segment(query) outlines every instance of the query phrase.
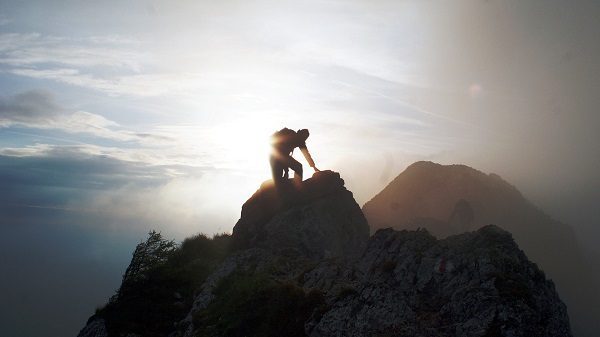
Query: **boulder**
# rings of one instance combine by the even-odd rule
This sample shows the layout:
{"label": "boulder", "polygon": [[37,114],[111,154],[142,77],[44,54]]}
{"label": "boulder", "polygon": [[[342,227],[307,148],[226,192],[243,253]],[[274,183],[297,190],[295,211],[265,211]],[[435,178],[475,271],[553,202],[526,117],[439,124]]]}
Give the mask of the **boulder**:
{"label": "boulder", "polygon": [[338,173],[331,171],[322,171],[316,173],[297,187],[291,180],[278,186],[269,181],[262,184],[260,188],[242,207],[241,217],[233,229],[233,238],[236,246],[240,249],[259,247],[274,251],[294,253],[313,258],[319,258],[341,256],[351,256],[361,252],[369,236],[369,228],[367,222],[351,192],[344,187],[344,182]]}

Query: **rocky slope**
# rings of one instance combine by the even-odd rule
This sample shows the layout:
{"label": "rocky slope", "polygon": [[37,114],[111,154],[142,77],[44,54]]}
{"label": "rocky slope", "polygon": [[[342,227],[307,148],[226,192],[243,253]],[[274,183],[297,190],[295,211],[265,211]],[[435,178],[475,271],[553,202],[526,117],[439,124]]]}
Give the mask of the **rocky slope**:
{"label": "rocky slope", "polygon": [[[195,279],[199,285],[188,293],[176,287],[171,290],[177,292],[162,306],[183,308],[179,318],[165,314],[172,321],[160,328],[148,329],[154,323],[141,315],[126,324],[117,325],[113,321],[127,312],[119,306],[120,297],[91,318],[79,336],[289,336],[571,336],[566,306],[560,300],[552,283],[519,249],[508,232],[494,226],[487,226],[476,231],[439,240],[425,230],[411,231],[380,230],[370,237],[367,223],[359,207],[337,173],[325,171],[317,174],[298,189],[290,185],[280,190],[265,184],[246,203],[232,236],[230,248],[206,274]],[[185,266],[205,263],[207,240],[202,245],[187,240],[173,256],[187,256]],[[178,264],[169,260],[157,268]],[[125,292],[122,297],[135,302],[139,297],[127,297]],[[147,282],[155,276],[135,278]],[[137,309],[148,310],[147,304]]]}
{"label": "rocky slope", "polygon": [[494,226],[487,226],[475,232],[452,237],[438,241],[426,231],[400,232],[389,229],[379,231],[370,239],[368,247],[352,271],[356,278],[352,284],[352,291],[331,301],[329,310],[308,325],[310,336],[566,336],[570,335],[566,308],[558,298],[553,285],[536,266],[529,262],[513,241],[510,234]]}
{"label": "rocky slope", "polygon": [[567,304],[574,327],[577,336],[594,336],[599,327],[597,318],[600,314],[600,295],[597,289],[597,285],[583,258],[574,234],[570,227],[553,219],[532,204],[513,186],[495,174],[487,174],[463,165],[442,165],[430,162],[415,162],[390,183],[386,188],[363,206],[363,211],[373,230],[390,227],[411,230],[424,227],[434,235],[441,238],[477,229],[489,224],[495,224],[512,233],[516,241],[532,261],[540,265],[550,278],[554,280],[561,295]]}

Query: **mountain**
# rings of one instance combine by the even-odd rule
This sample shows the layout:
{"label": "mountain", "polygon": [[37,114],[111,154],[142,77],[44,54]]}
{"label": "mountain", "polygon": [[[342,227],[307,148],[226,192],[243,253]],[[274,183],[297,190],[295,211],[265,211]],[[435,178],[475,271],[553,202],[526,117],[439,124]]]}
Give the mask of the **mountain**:
{"label": "mountain", "polygon": [[137,246],[120,288],[105,307],[98,309],[81,331],[78,337],[135,336],[161,336],[180,337],[205,336],[393,336],[571,336],[566,306],[561,302],[553,284],[535,264],[530,262],[509,233],[495,226],[486,226],[473,232],[437,239],[426,230],[406,231],[383,229],[369,237],[369,226],[360,208],[338,173],[323,170],[296,187],[292,183],[277,187],[267,182],[243,205],[241,216],[231,235],[220,235],[211,239],[201,235],[187,239],[179,247],[152,231],[147,241]]}
{"label": "mountain", "polygon": [[513,186],[495,174],[486,174],[464,165],[442,165],[430,162],[417,162],[411,165],[370,201],[363,206],[363,211],[368,220],[372,230],[390,227],[397,229],[410,229],[425,228],[438,237],[444,237],[478,229],[489,224],[494,224],[512,233],[516,241],[532,261],[536,263],[556,282],[558,290],[568,307],[575,334],[579,336],[594,336],[600,328],[596,319],[600,316],[600,298],[594,278],[583,257],[572,229],[567,225],[553,219],[531,203]]}

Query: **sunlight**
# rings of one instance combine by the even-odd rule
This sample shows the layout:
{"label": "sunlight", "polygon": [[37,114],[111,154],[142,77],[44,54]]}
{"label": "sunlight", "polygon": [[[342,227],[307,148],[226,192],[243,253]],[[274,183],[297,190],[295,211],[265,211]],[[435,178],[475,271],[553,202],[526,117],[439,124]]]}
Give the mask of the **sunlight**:
{"label": "sunlight", "polygon": [[268,179],[270,176],[268,157],[270,153],[270,136],[276,131],[283,127],[279,121],[275,120],[269,114],[255,114],[250,118],[246,117],[233,122],[216,126],[211,134],[212,141],[217,145],[218,155],[219,161],[224,169],[233,169],[239,172],[246,172],[250,175],[257,178]]}
{"label": "sunlight", "polygon": [[[300,124],[291,120],[283,120],[280,114],[264,112],[254,114],[250,117],[244,117],[231,122],[218,125],[212,128],[209,132],[210,143],[214,144],[215,162],[222,175],[227,176],[235,176],[239,183],[233,184],[227,184],[231,192],[243,194],[247,199],[264,181],[271,179],[271,171],[269,161],[271,150],[271,135],[285,126],[294,129],[301,128]],[[294,158],[302,163],[305,169],[308,169],[308,164],[298,149],[294,154]],[[310,142],[309,149],[313,155],[317,152],[316,143]],[[308,170],[305,179],[312,175],[312,170]],[[244,182],[240,184],[240,176]]]}

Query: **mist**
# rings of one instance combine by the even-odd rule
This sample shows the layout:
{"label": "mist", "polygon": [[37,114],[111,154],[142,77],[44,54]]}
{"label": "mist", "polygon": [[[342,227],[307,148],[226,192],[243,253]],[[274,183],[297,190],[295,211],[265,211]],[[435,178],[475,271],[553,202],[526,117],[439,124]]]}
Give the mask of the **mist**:
{"label": "mist", "polygon": [[[13,271],[0,285],[3,294],[38,293],[34,301],[11,295],[8,302],[21,308],[1,322],[11,333],[34,336],[53,330],[59,334],[76,332],[79,321],[114,293],[135,244],[152,228],[178,240],[194,234],[230,232],[239,216],[242,203],[270,176],[267,155],[269,134],[283,127],[311,129],[308,146],[319,168],[339,171],[360,206],[372,198],[411,163],[424,159],[444,164],[460,163],[503,177],[546,213],[572,227],[590,261],[599,258],[600,214],[596,205],[600,200],[600,136],[596,129],[600,126],[600,39],[600,3],[592,1],[486,1],[438,2],[410,1],[312,1],[304,3],[263,1],[248,2],[144,1],[97,3],[33,1],[5,1],[0,4],[0,172],[0,227],[6,231],[1,269]],[[58,308],[64,315],[46,320],[39,329],[28,327],[25,321],[12,318],[33,315],[34,308]],[[76,308],[66,289],[88,294]],[[43,279],[52,274],[47,286],[21,280]],[[36,266],[40,259],[50,256],[46,269]],[[74,283],[67,285],[59,275],[70,275]],[[50,328],[53,320],[72,323]]]}

